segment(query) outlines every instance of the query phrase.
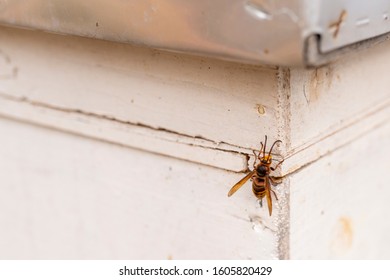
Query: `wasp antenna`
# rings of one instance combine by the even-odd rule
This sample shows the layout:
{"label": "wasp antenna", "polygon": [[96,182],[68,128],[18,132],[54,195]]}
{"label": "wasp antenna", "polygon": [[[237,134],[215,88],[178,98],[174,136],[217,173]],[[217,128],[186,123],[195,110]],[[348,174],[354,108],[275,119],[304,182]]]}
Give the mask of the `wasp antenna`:
{"label": "wasp antenna", "polygon": [[265,135],[265,140],[263,150],[263,157],[265,157],[266,146],[267,140],[267,135]]}
{"label": "wasp antenna", "polygon": [[260,159],[261,154],[263,150],[263,145],[264,147],[263,142],[260,142],[261,146],[258,154],[258,159]]}
{"label": "wasp antenna", "polygon": [[281,143],[283,142],[280,140],[276,140],[271,147],[270,152],[269,150],[268,158],[270,156],[273,149],[276,143],[280,142]]}

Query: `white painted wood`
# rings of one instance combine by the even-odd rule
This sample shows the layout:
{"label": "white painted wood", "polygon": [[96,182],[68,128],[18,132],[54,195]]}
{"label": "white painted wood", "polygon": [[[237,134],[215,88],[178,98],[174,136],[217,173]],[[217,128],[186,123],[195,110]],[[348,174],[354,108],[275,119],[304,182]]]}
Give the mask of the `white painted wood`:
{"label": "white painted wood", "polygon": [[[66,37],[38,32],[11,29],[2,27],[0,31],[1,48],[0,99],[4,99],[0,114],[101,139],[238,172],[247,169],[246,157],[252,155],[251,149],[256,149],[266,133],[271,139],[283,139],[286,146],[281,148],[287,159],[283,173],[288,174],[348,141],[334,141],[330,147],[322,144],[323,139],[351,128],[346,139],[352,139],[360,133],[360,121],[381,110],[388,114],[390,98],[387,90],[390,86],[388,78],[381,76],[377,77],[374,84],[368,77],[377,71],[384,73],[390,59],[389,42],[351,56],[329,66],[313,70],[292,69],[288,71],[229,63],[164,53],[130,46],[74,37]],[[305,156],[290,161],[290,156],[305,151]],[[10,101],[25,101],[19,106],[13,106]],[[88,126],[92,119],[98,122],[95,126]],[[154,144],[157,138],[164,140],[158,145]],[[322,150],[310,148],[317,143]],[[259,106],[265,110],[265,114],[259,114]],[[374,117],[379,124],[385,119]]]}
{"label": "white painted wood", "polygon": [[290,258],[295,259],[390,259],[390,223],[388,218],[390,191],[389,175],[390,165],[390,151],[388,147],[390,136],[390,126],[388,122],[387,125],[374,130],[364,136],[324,157],[297,173],[289,177],[291,189],[290,198],[290,231],[291,235],[290,246]]}
{"label": "white painted wood", "polygon": [[388,171],[390,167],[388,142],[390,138],[390,96],[389,92],[390,82],[386,74],[390,59],[389,42],[349,56],[337,62],[322,68],[311,70],[291,69],[291,117],[287,127],[291,130],[287,163],[283,167],[283,173],[288,175],[290,188],[289,205],[290,212],[289,259],[389,259],[390,244],[387,237],[390,233],[390,224],[385,215],[389,210],[387,199],[389,195],[387,188],[389,181]]}
{"label": "white painted wood", "polygon": [[166,157],[151,154],[85,138],[6,120],[0,118],[0,229],[0,259],[210,259],[257,259],[278,257],[277,228],[265,209],[261,209],[247,187],[231,198],[227,197],[228,185],[238,181],[241,175]]}
{"label": "white painted wood", "polygon": [[[275,92],[277,88],[277,69],[246,65],[174,54],[122,44],[70,36],[65,37],[51,34],[0,27],[1,54],[0,67],[4,69],[0,75],[5,77],[0,86],[0,92],[9,96],[28,99],[35,102],[40,102],[52,107],[92,114],[136,125],[142,124],[155,129],[160,128],[192,137],[204,138],[217,143],[224,142],[243,147],[257,147],[265,132],[275,137],[277,102]],[[258,103],[265,108],[266,114],[260,115],[258,111]]]}
{"label": "white painted wood", "polygon": [[322,133],[323,137],[314,141],[307,140],[305,146],[290,150],[283,165],[283,175],[288,175],[300,170],[303,167],[325,156],[331,152],[345,145],[347,145],[367,134],[371,133],[372,129],[378,127],[382,126],[390,121],[390,102],[385,102],[379,106],[372,108],[372,111],[366,114],[362,114],[359,119],[352,123],[350,123],[341,129],[334,132],[328,135],[326,133]]}
{"label": "white painted wood", "polygon": [[[390,81],[385,74],[390,61],[390,41],[349,56],[322,68],[309,70],[257,67],[163,52],[96,40],[0,27],[0,36],[0,227],[7,229],[0,234],[0,258],[217,258],[294,258],[388,258],[388,245],[383,236],[388,235],[389,225],[380,215],[388,210],[384,185],[388,186],[389,150]],[[253,164],[252,149],[258,148],[265,134],[270,140],[281,139],[284,143],[274,151],[287,159],[275,174],[285,175],[283,183],[275,188],[280,201],[274,201],[274,213],[271,219],[265,209],[260,209],[250,189],[250,182],[232,197],[227,199],[226,192],[245,174],[226,171],[242,172]],[[369,190],[383,195],[370,203]],[[13,120],[38,125],[26,125]]]}
{"label": "white painted wood", "polygon": [[88,114],[57,109],[30,102],[25,99],[16,99],[5,96],[0,93],[0,115],[38,124],[48,127],[107,141],[114,143],[137,148],[162,154],[166,154],[179,158],[238,172],[247,170],[248,166],[247,161],[247,157],[244,153],[248,153],[248,150],[240,148],[236,151],[230,151],[228,145],[207,140],[194,138],[165,131],[158,131],[154,129],[138,125],[133,125]]}
{"label": "white painted wood", "polygon": [[390,99],[390,80],[387,75],[390,58],[390,41],[372,48],[349,55],[343,59],[324,67],[310,70],[296,69],[291,70],[291,111],[296,113],[291,115],[291,153],[304,148],[349,127],[382,110],[389,107]]}

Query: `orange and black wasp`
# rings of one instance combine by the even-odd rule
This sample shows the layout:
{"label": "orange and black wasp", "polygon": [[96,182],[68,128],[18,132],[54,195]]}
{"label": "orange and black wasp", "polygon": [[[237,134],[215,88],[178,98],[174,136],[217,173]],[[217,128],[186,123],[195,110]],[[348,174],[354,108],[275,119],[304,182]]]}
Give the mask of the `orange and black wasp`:
{"label": "orange and black wasp", "polygon": [[[229,198],[232,195],[250,179],[252,180],[252,190],[254,194],[259,200],[261,207],[262,205],[262,199],[266,197],[270,217],[272,214],[272,202],[271,191],[277,200],[279,200],[275,192],[271,189],[271,184],[275,186],[281,182],[281,177],[271,176],[270,177],[270,173],[278,168],[285,159],[280,160],[276,166],[272,167],[272,157],[271,153],[275,145],[282,142],[281,140],[275,141],[271,147],[270,151],[266,154],[267,135],[265,138],[264,145],[261,141],[261,146],[260,150],[258,154],[254,151],[255,159],[253,166],[254,169],[251,171],[231,188],[228,194]],[[257,158],[260,162],[256,164]]]}

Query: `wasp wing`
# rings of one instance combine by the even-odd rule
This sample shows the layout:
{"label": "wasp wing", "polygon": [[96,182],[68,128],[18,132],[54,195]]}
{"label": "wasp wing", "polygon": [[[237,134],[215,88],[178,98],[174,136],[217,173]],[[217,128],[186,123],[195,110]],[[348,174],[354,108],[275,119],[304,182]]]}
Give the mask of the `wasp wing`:
{"label": "wasp wing", "polygon": [[228,198],[229,197],[232,195],[241,187],[252,177],[255,171],[251,171],[231,188],[228,194]]}
{"label": "wasp wing", "polygon": [[272,214],[272,202],[270,181],[268,177],[267,177],[265,181],[265,190],[267,201],[267,203],[270,217]]}

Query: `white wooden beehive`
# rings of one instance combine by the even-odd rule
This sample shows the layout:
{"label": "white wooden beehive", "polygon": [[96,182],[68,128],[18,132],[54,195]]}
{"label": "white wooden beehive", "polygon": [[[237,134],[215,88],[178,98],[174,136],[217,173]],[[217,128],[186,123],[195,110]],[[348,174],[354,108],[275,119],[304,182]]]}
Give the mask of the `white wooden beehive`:
{"label": "white wooden beehive", "polygon": [[[0,181],[0,259],[259,259],[390,258],[390,224],[385,217],[388,210],[390,153],[389,98],[390,80],[387,74],[390,61],[390,41],[385,42],[362,51],[352,53],[326,66],[309,70],[296,67],[275,67],[255,66],[171,53],[98,40],[0,27]],[[280,138],[284,143],[277,152],[286,158],[280,172],[285,176],[282,184],[275,187],[279,200],[274,202],[274,215],[269,217],[266,207],[260,208],[249,183],[228,199],[227,192],[253,163],[252,149],[258,149],[265,134],[272,141]]]}

